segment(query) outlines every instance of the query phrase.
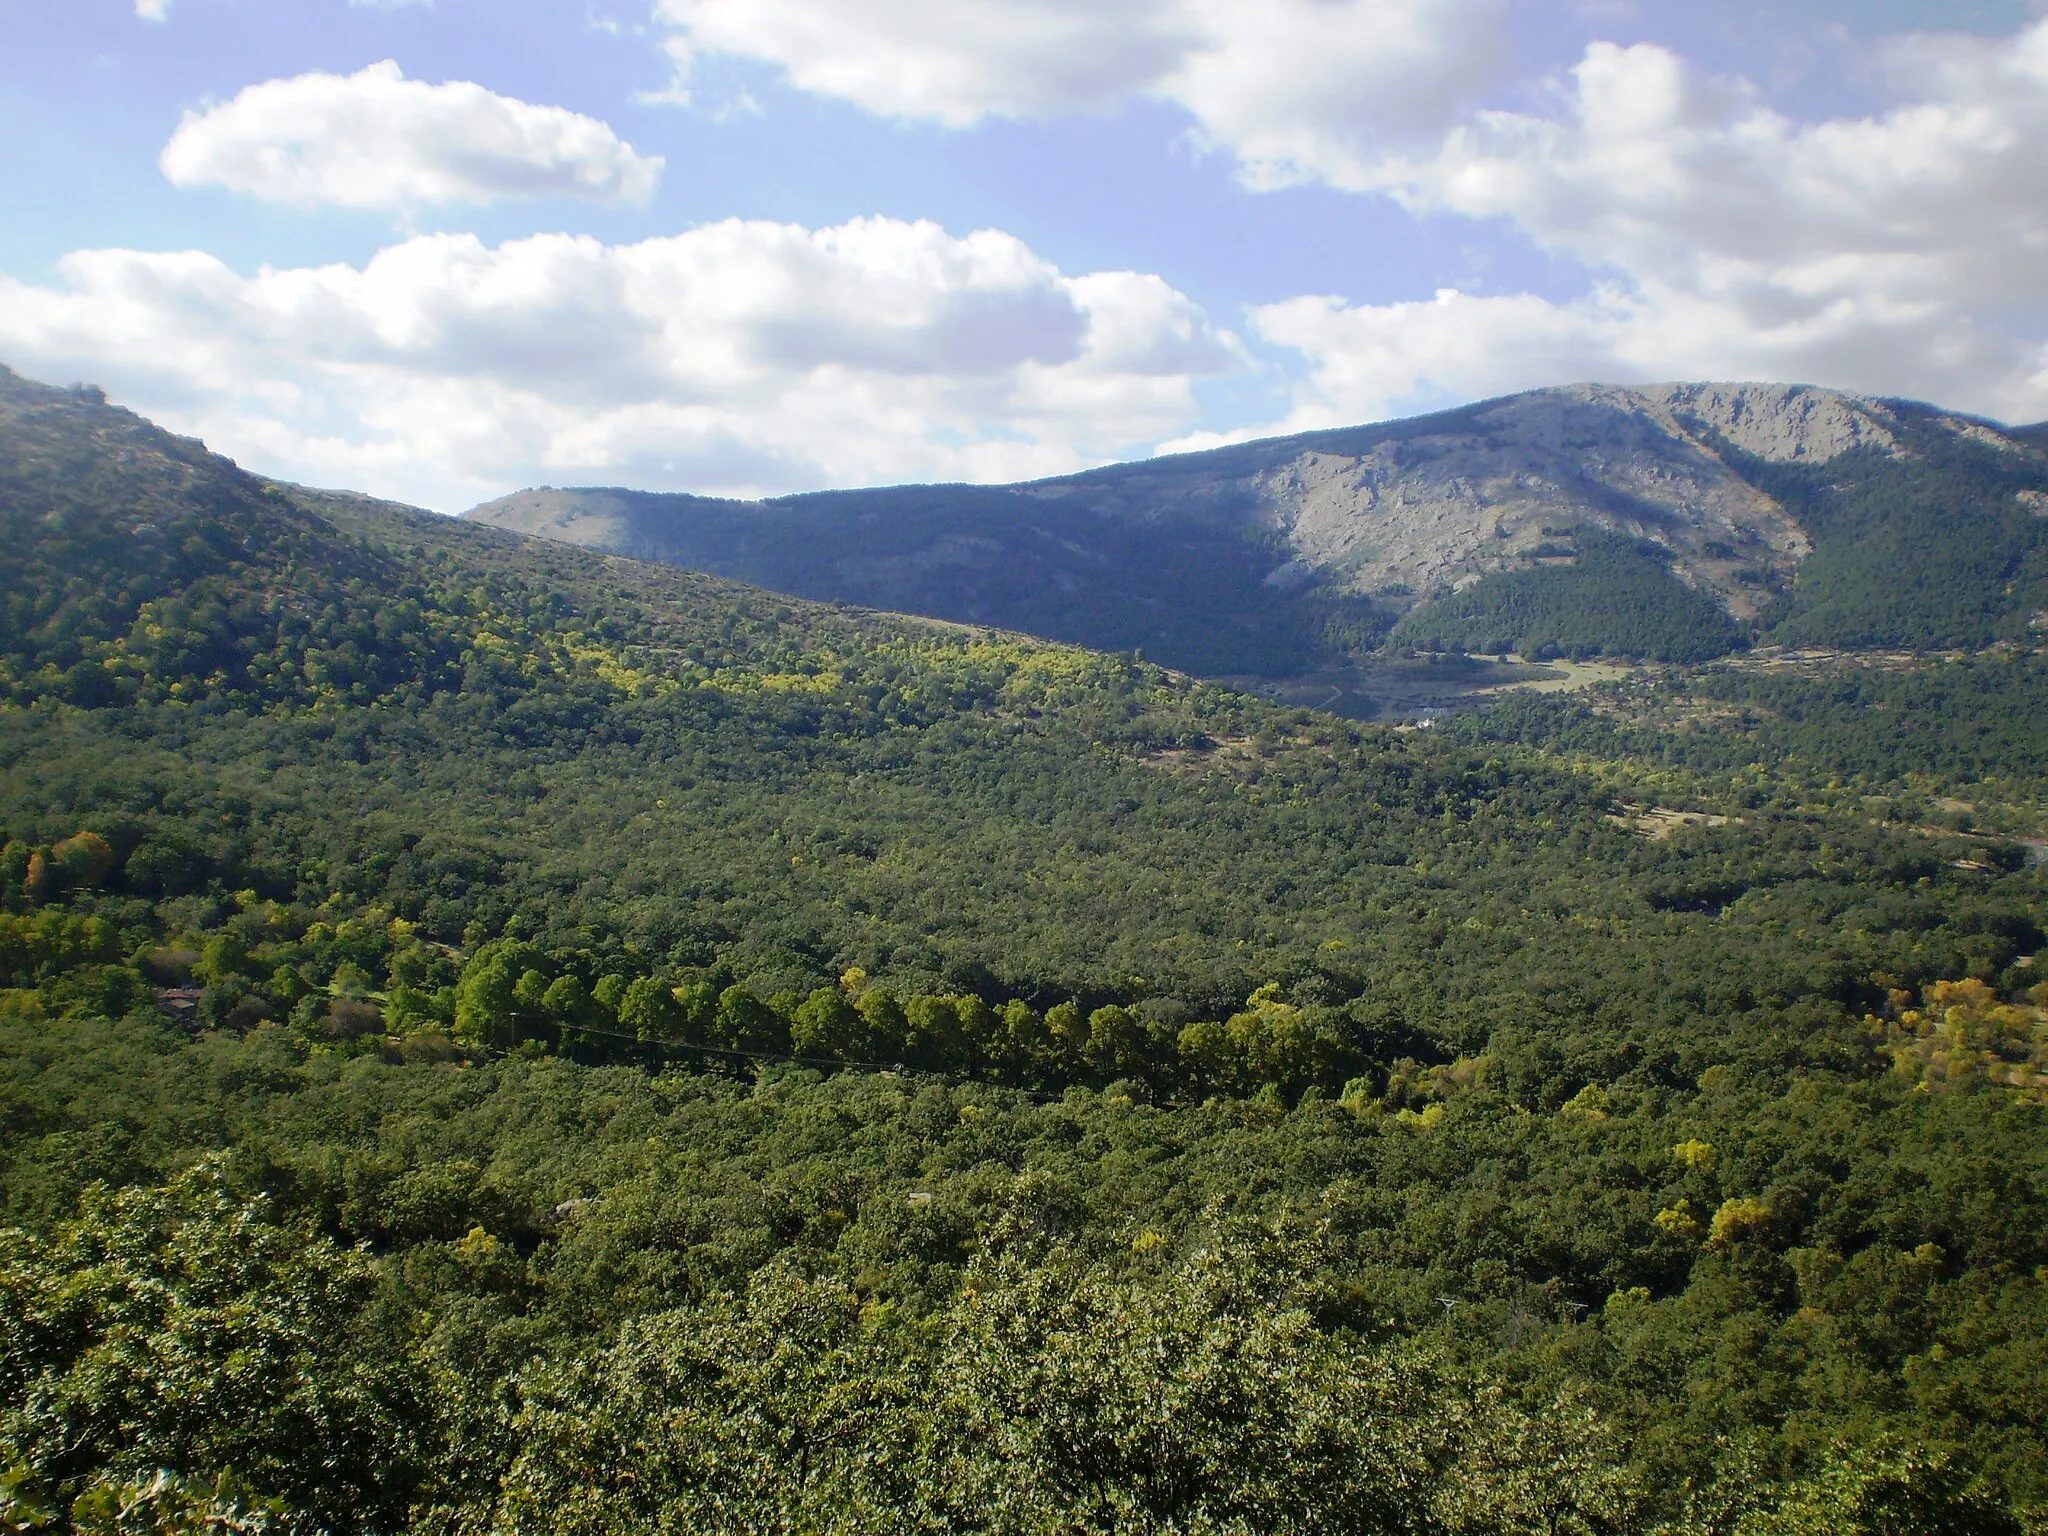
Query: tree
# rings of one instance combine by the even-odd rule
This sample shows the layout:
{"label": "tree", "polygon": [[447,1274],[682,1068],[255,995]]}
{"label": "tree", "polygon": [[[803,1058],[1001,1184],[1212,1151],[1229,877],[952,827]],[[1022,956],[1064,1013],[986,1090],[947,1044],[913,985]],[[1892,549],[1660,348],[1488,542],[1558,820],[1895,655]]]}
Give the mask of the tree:
{"label": "tree", "polygon": [[749,1536],[762,1531],[801,1531],[833,1536],[898,1529],[916,1503],[910,1461],[921,1438],[916,1382],[898,1334],[868,1325],[861,1299],[840,1281],[809,1278],[779,1263],[756,1275],[742,1299],[697,1311],[664,1314],[628,1324],[614,1346],[586,1362],[537,1372],[514,1430],[520,1449],[503,1480],[491,1529],[551,1536],[607,1536],[626,1531],[704,1532],[709,1536]]}
{"label": "tree", "polygon": [[997,1054],[1002,1044],[1003,1026],[995,1010],[978,995],[968,993],[952,998],[957,1017],[957,1026],[964,1053],[969,1059],[987,1061]]}
{"label": "tree", "polygon": [[1226,1092],[1248,1094],[1270,1085],[1289,1098],[1315,1083],[1335,1087],[1364,1065],[1364,1059],[1344,1035],[1341,1016],[1326,1008],[1300,1008],[1280,998],[1278,987],[1270,984],[1252,994],[1245,1009],[1222,1023],[1206,1021],[1189,1025],[1179,1033],[1178,1050],[1186,1070],[1199,1084]]}
{"label": "tree", "polygon": [[631,978],[617,973],[602,976],[592,991],[594,1001],[616,1019],[625,994],[631,983]]}
{"label": "tree", "polygon": [[31,852],[27,861],[21,888],[23,897],[31,904],[43,902],[53,894],[53,877],[50,864],[44,852],[39,849]]}
{"label": "tree", "polygon": [[1069,1000],[1060,1003],[1047,1010],[1044,1020],[1049,1044],[1048,1069],[1061,1078],[1079,1073],[1085,1061],[1089,1038],[1087,1021],[1076,1002]]}
{"label": "tree", "polygon": [[195,974],[204,981],[218,985],[236,979],[247,967],[249,954],[247,942],[238,931],[226,929],[209,938],[203,948],[200,963],[195,968]]}
{"label": "tree", "polygon": [[734,1049],[777,1053],[788,1048],[789,1040],[786,1024],[748,988],[736,984],[719,993],[714,1037],[722,1044]]}
{"label": "tree", "polygon": [[687,1039],[710,1039],[715,1031],[720,989],[710,977],[700,975],[687,977],[672,990],[672,995],[683,1011]]}
{"label": "tree", "polygon": [[565,974],[548,985],[540,999],[540,1004],[545,1013],[562,1028],[589,1022],[592,1001],[581,980],[572,974]]}
{"label": "tree", "polygon": [[54,876],[65,889],[82,890],[99,886],[111,871],[115,857],[112,848],[104,838],[90,831],[82,831],[55,844],[50,851],[50,862]]}
{"label": "tree", "polygon": [[[111,1517],[132,1504],[224,1501],[253,1514],[250,1501],[229,1496],[231,1483],[297,1511],[296,1527],[397,1527],[433,1453],[429,1420],[398,1341],[378,1334],[373,1322],[382,1284],[371,1261],[310,1231],[278,1223],[264,1202],[238,1199],[220,1160],[207,1160],[162,1189],[88,1190],[73,1217],[43,1239],[16,1230],[0,1236],[0,1455],[19,1458],[19,1474],[67,1504],[82,1497],[81,1529],[117,1529]],[[168,1481],[144,1497],[159,1470]]]}
{"label": "tree", "polygon": [[842,1060],[863,1058],[865,1044],[863,1021],[837,985],[816,988],[795,1011],[790,1023],[791,1049],[800,1055]]}
{"label": "tree", "polygon": [[510,960],[502,951],[487,945],[479,950],[463,970],[456,989],[455,1031],[457,1040],[472,1047],[506,1048],[516,1040],[517,1029],[516,977]]}
{"label": "tree", "polygon": [[927,1070],[945,1070],[961,1064],[963,1057],[960,1018],[955,1001],[950,997],[919,995],[910,998],[904,1009],[906,1024],[904,1051],[906,1062]]}
{"label": "tree", "polygon": [[513,989],[513,998],[523,1016],[528,1019],[536,1019],[547,1013],[544,1000],[551,980],[541,969],[529,967],[522,972]]}
{"label": "tree", "polygon": [[687,1015],[670,988],[656,977],[642,977],[630,982],[620,1000],[618,1016],[621,1027],[632,1032],[640,1040],[652,1043],[682,1043],[689,1032]]}
{"label": "tree", "polygon": [[1462,1428],[1459,1451],[1436,1507],[1450,1530],[1487,1536],[1601,1536],[1637,1528],[1635,1516],[1644,1495],[1640,1480],[1627,1466],[1627,1450],[1612,1426],[1586,1405],[1565,1393],[1533,1413],[1509,1401],[1498,1388],[1483,1389]]}
{"label": "tree", "polygon": [[1769,1236],[1773,1213],[1766,1204],[1752,1197],[1729,1197],[1716,1211],[1711,1222],[1708,1242],[1716,1246],[1727,1246],[1740,1241],[1761,1241]]}
{"label": "tree", "polygon": [[938,1438],[925,1479],[932,1496],[959,1527],[1020,1535],[1040,1531],[1352,1533],[1429,1530],[1428,1508],[1453,1443],[1457,1395],[1423,1359],[1322,1334],[1263,1257],[1235,1246],[1143,1281],[1117,1279],[1056,1250],[1034,1264],[1004,1256],[978,1261],[952,1313],[932,1423]]}
{"label": "tree", "polygon": [[1044,1016],[1022,999],[1005,1003],[999,1015],[1001,1035],[998,1057],[1006,1067],[1034,1081],[1046,1081],[1052,1067],[1054,1042]]}
{"label": "tree", "polygon": [[1952,1457],[1893,1439],[1884,1439],[1865,1446],[1837,1445],[1829,1452],[1822,1470],[1792,1486],[1773,1510],[1752,1514],[1738,1526],[1738,1536],[2020,1536],[2022,1526],[2006,1507],[1979,1486]]}
{"label": "tree", "polygon": [[26,894],[25,887],[31,858],[34,852],[30,845],[17,840],[11,840],[0,846],[0,902],[11,904],[11,898]]}
{"label": "tree", "polygon": [[908,1023],[904,1008],[891,991],[882,987],[870,987],[860,993],[854,1005],[864,1024],[866,1033],[866,1047],[873,1059],[884,1061],[899,1058],[905,1051]]}
{"label": "tree", "polygon": [[1149,1042],[1140,1020],[1129,1010],[1117,1004],[1096,1009],[1089,1017],[1087,1055],[1090,1062],[1099,1072],[1112,1075],[1128,1075],[1142,1072],[1146,1065],[1146,1048]]}

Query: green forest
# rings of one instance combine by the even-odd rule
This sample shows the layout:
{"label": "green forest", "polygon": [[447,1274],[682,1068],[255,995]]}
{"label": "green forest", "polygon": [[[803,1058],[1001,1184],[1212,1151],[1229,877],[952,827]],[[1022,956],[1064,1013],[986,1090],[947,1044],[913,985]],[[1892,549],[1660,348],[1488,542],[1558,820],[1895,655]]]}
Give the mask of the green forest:
{"label": "green forest", "polygon": [[1551,546],[1572,558],[1568,563],[1486,575],[1468,587],[1412,613],[1392,628],[1389,644],[1413,649],[1495,654],[1513,652],[1539,659],[1617,654],[1658,661],[1701,662],[1722,655],[1744,643],[1743,632],[1716,598],[1683,585],[1670,571],[1670,553],[1658,545],[1586,525],[1573,531],[1571,544]]}
{"label": "green forest", "polygon": [[799,600],[258,479],[97,399],[0,378],[0,750],[0,1530],[116,1532],[1742,1533],[2027,1532],[2048,1507],[2048,1021],[2035,740],[2048,661],[2018,646],[1951,663],[1778,673],[1724,663],[1573,698],[1514,699],[1429,732],[1361,725],[1266,704],[1137,659]]}

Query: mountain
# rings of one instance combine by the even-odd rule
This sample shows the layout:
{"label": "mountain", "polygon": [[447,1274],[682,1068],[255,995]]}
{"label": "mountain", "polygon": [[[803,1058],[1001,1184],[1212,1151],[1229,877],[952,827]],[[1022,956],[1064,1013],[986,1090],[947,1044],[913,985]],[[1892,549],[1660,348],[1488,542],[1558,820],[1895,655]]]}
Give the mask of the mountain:
{"label": "mountain", "polygon": [[[1634,388],[1584,385],[1539,390],[1415,419],[1280,438],[1004,487],[928,486],[819,493],[752,503],[606,489],[522,491],[471,510],[468,519],[621,554],[715,572],[802,596],[987,623],[1103,648],[1131,650],[1202,675],[1299,676],[1381,642],[1487,651],[1510,648],[1700,659],[1760,636],[1821,645],[1959,646],[2023,633],[2048,599],[2048,449],[2034,436],[1915,403],[1782,384],[1677,384]],[[1584,562],[1577,534],[1617,535]]]}
{"label": "mountain", "polygon": [[[1287,709],[1135,659],[963,624],[844,609],[357,497],[269,483],[84,391],[0,378],[0,1526],[52,1531],[925,1533],[1610,1531],[1620,1536],[1871,1530],[2018,1535],[2047,1500],[2048,878],[2016,836],[2038,837],[2048,657],[2019,645],[1961,658],[1734,658],[1587,695],[1524,696],[1425,732]],[[1633,534],[1578,533],[1583,568],[1643,576]]]}

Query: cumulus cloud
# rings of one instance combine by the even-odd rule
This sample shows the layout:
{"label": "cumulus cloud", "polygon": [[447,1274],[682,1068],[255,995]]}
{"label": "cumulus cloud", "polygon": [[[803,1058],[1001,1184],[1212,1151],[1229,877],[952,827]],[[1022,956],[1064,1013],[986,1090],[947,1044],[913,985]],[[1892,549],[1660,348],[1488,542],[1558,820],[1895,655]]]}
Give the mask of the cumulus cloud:
{"label": "cumulus cloud", "polygon": [[135,12],[138,17],[147,20],[160,22],[167,19],[171,0],[135,0]]}
{"label": "cumulus cloud", "polygon": [[1960,286],[1989,306],[2043,295],[2041,254],[2048,245],[2048,21],[2010,40],[1934,36],[1888,50],[1914,94],[1888,111],[1869,117],[1801,123],[1763,105],[1744,82],[1703,78],[1662,47],[1594,44],[1573,73],[1564,113],[1554,118],[1487,112],[1451,135],[1438,155],[1386,182],[1413,203],[1477,217],[1507,216],[1548,247],[1697,292],[1800,311],[1849,293],[1878,314],[1942,300]]}
{"label": "cumulus cloud", "polygon": [[[992,116],[1043,117],[1152,98],[1184,109],[1198,138],[1231,155],[1254,188],[1306,181],[1396,198],[1417,213],[1493,221],[1593,274],[1578,298],[1451,295],[1386,305],[1309,295],[1253,311],[1255,333],[1306,356],[1309,373],[1285,427],[1324,424],[1573,377],[1769,376],[1928,396],[2010,418],[2048,416],[2048,22],[2009,37],[1920,33],[1877,45],[1865,61],[1894,104],[1867,116],[1805,122],[1776,109],[1745,80],[1705,76],[1667,48],[1595,43],[1556,81],[1511,81],[1497,48],[1508,13],[1496,0],[1121,0],[659,0],[682,75],[712,55],[774,65],[794,86],[890,116],[964,127]],[[1519,110],[1486,106],[1507,89]]]}
{"label": "cumulus cloud", "polygon": [[97,378],[125,401],[276,474],[351,485],[449,510],[526,483],[620,483],[734,493],[910,479],[1000,480],[1068,470],[1138,451],[1194,421],[1193,380],[1243,365],[1241,347],[1161,278],[1124,271],[1067,276],[1001,231],[954,236],[934,225],[873,218],[819,230],[736,219],[633,245],[551,234],[490,246],[468,235],[420,236],[386,248],[365,265],[263,270],[246,278],[207,254],[98,250],[67,257],[59,286],[0,280],[0,355],[33,374]]}
{"label": "cumulus cloud", "polygon": [[601,121],[559,107],[530,104],[464,81],[435,85],[406,79],[396,62],[384,61],[347,76],[316,72],[249,86],[227,102],[185,116],[159,158],[164,175],[181,187],[218,186],[295,206],[403,210],[432,204],[546,195],[629,202],[644,201],[655,189],[664,161],[637,153]]}
{"label": "cumulus cloud", "polygon": [[1383,172],[1377,185],[1419,211],[1510,220],[1540,246],[1592,268],[1596,285],[1574,301],[1445,293],[1422,303],[1358,304],[1311,295],[1253,311],[1255,333],[1306,356],[1311,370],[1285,428],[1327,424],[1565,379],[1778,378],[1922,397],[2016,421],[2048,415],[2048,21],[2007,39],[1930,35],[1892,42],[1878,55],[1898,95],[1890,109],[1862,117],[1802,123],[1771,108],[1744,81],[1703,77],[1665,48],[1594,43],[1562,86],[1555,114],[1480,112],[1431,151]]}
{"label": "cumulus cloud", "polygon": [[1454,111],[1505,62],[1497,46],[1502,0],[1223,0],[762,0],[659,0],[655,14],[670,27],[681,88],[700,59],[719,55],[776,65],[801,90],[846,100],[878,114],[963,127],[992,116],[1033,117],[1103,109],[1135,96],[1171,102],[1188,110],[1204,138],[1235,153],[1250,177],[1262,183],[1347,176],[1380,163],[1390,147],[1448,126]]}

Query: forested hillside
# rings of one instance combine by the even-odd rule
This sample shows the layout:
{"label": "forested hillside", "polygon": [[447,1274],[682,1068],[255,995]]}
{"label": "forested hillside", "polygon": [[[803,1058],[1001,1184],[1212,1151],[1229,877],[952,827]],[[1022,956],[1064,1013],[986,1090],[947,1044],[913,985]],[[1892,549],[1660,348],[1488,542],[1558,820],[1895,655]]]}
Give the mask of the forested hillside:
{"label": "forested hillside", "polygon": [[1785,653],[1642,677],[1575,696],[1503,697],[1481,718],[1455,722],[1462,739],[1494,745],[1508,742],[1731,778],[1748,772],[1879,793],[1909,783],[1928,793],[1928,818],[1953,820],[1962,801],[1980,802],[1985,829],[2040,831],[2048,750],[2048,657],[2038,647],[2001,645],[1973,653],[1841,655]]}
{"label": "forested hillside", "polygon": [[[1381,730],[1273,707],[1141,662],[971,629],[835,609],[374,504],[272,488],[100,401],[0,379],[0,552],[15,571],[0,624],[0,1519],[12,1529],[1177,1532],[2017,1531],[2048,1498],[2040,1427],[2048,1413],[2048,994],[2037,986],[2044,880],[2022,846],[2037,659],[2017,654],[1943,693],[1973,756],[1871,730],[1852,699],[1802,733],[1781,700],[1760,768],[1738,761],[1762,720],[1684,702],[1683,750],[1644,752],[1668,705],[1541,703],[1442,732]],[[1995,778],[2011,806],[1965,827],[1947,802]]]}
{"label": "forested hillside", "polygon": [[1671,574],[1669,552],[1654,544],[1583,525],[1569,541],[1550,546],[1566,560],[1528,570],[1492,574],[1404,619],[1389,636],[1392,645],[1432,651],[1515,653],[1538,659],[1618,653],[1658,661],[1697,662],[1723,655],[1743,642],[1742,631],[1712,597],[1685,587]]}

